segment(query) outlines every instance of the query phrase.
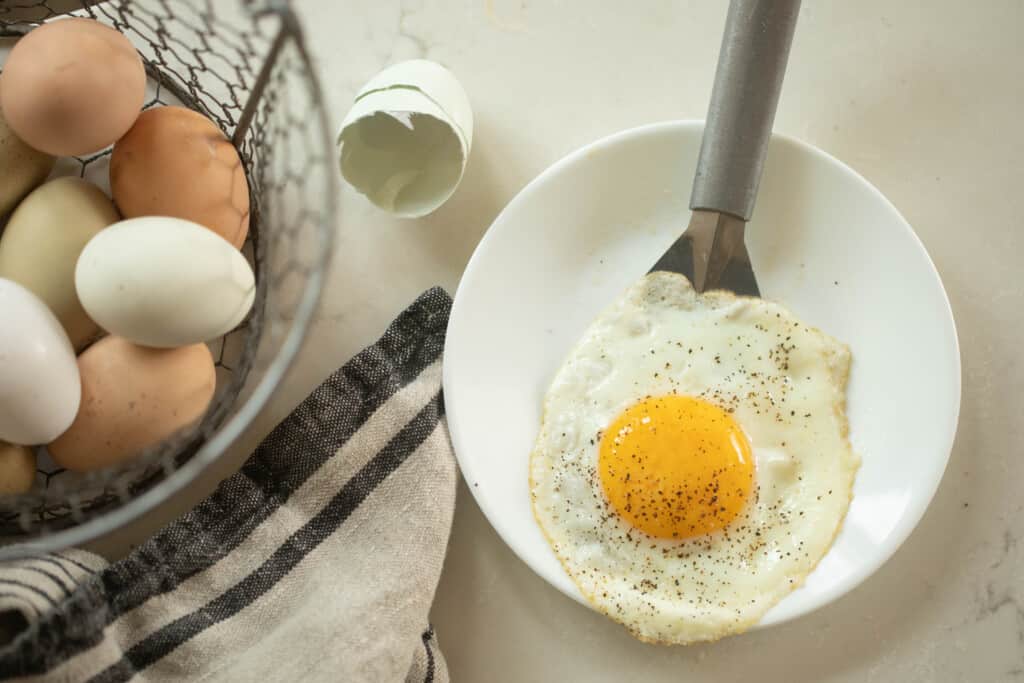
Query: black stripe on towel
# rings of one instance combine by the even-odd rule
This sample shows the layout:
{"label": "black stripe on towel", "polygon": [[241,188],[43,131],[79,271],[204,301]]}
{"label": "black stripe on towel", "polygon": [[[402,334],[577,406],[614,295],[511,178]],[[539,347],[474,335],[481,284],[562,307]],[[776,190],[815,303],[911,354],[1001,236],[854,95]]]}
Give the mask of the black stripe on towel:
{"label": "black stripe on towel", "polygon": [[55,556],[61,560],[65,561],[83,570],[89,574],[96,574],[97,570],[79,561],[69,557],[61,553],[56,553]]}
{"label": "black stripe on towel", "polygon": [[51,595],[39,588],[28,583],[23,582],[19,580],[3,578],[4,579],[0,579],[0,586],[6,585],[18,587],[32,592],[42,597],[48,602],[51,607],[56,607],[58,603]]}
{"label": "black stripe on towel", "polygon": [[70,593],[69,586],[58,576],[40,567],[22,564],[14,568],[26,571],[33,572],[47,578],[60,589],[60,597],[62,598]]}
{"label": "black stripe on towel", "polygon": [[[41,562],[55,566],[70,580],[72,586],[78,582],[76,578],[67,567],[57,558],[66,559],[61,556],[45,556],[41,555],[28,558],[32,561],[37,562]],[[89,571],[90,575],[95,572]]]}
{"label": "black stripe on towel", "polygon": [[398,469],[438,426],[443,411],[440,393],[345,485],[325,508],[308,522],[275,551],[260,567],[199,610],[178,619],[152,634],[127,651],[120,661],[91,679],[95,683],[111,683],[128,680],[208,628],[234,616],[268,592],[312,551],[337,530],[370,493],[393,472]]}
{"label": "black stripe on towel", "polygon": [[434,635],[433,627],[432,626],[422,634],[422,641],[426,652],[427,662],[427,669],[425,674],[424,683],[433,683],[435,675],[435,664],[434,655],[430,643]]}
{"label": "black stripe on towel", "polygon": [[[13,592],[0,591],[0,598],[7,599],[15,599],[27,605],[35,614],[39,615],[39,610],[37,606],[25,596],[21,594],[11,593]],[[0,669],[0,673],[2,673],[2,669]]]}
{"label": "black stripe on towel", "polygon": [[[363,350],[329,378],[265,439],[240,472],[225,480],[208,499],[177,521],[168,526],[126,558],[99,573],[63,554],[58,557],[96,575],[84,581],[59,609],[35,623],[11,645],[0,648],[0,675],[41,675],[63,661],[100,643],[106,625],[154,596],[173,590],[177,585],[218,562],[246,539],[253,529],[275,511],[298,487],[364,424],[367,418],[403,387],[410,383],[442,355],[451,299],[441,288],[428,290],[396,318],[377,343]],[[309,430],[320,423],[328,425],[327,433],[317,432],[327,443],[315,443]]]}

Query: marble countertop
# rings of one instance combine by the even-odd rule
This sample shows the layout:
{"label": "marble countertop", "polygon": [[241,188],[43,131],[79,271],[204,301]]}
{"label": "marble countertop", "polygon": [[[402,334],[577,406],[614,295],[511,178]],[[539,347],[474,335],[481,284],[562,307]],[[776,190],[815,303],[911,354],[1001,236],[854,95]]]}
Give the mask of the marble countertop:
{"label": "marble countertop", "polygon": [[[496,536],[463,485],[460,489],[452,540],[432,616],[454,680],[727,681],[756,677],[758,681],[1024,681],[1024,415],[1020,407],[1024,384],[1019,338],[1024,335],[1024,292],[1017,258],[1024,250],[1020,219],[1024,214],[1024,134],[1019,121],[1024,100],[1023,4],[1018,0],[847,3],[805,0],[775,128],[815,144],[853,166],[886,194],[914,226],[941,272],[957,318],[964,368],[963,404],[957,442],[940,490],[920,525],[893,559],[858,589],[837,602],[797,621],[712,644],[685,648],[661,648],[634,641],[623,629],[570,600],[532,574]],[[431,216],[414,222],[389,218],[346,187],[336,256],[321,310],[297,366],[249,435],[200,484],[138,524],[93,546],[112,557],[208,493],[311,387],[380,333],[390,319],[422,290],[438,283],[453,292],[473,248],[498,212],[532,177],[566,153],[610,132],[658,120],[704,117],[725,11],[725,2],[665,0],[639,2],[494,0],[298,1],[335,121],[339,122],[359,86],[382,67],[405,58],[424,57],[445,63],[460,77],[475,107],[476,133],[466,177],[452,201]]]}

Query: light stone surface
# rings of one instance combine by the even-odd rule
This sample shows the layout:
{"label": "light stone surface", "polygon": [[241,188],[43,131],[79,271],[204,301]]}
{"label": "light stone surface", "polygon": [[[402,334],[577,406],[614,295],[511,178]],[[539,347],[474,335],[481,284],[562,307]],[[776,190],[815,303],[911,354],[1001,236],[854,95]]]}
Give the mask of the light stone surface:
{"label": "light stone surface", "polygon": [[[1021,281],[1024,156],[1024,54],[1019,46],[1024,6],[1019,0],[910,2],[805,0],[775,128],[815,144],[853,166],[886,194],[914,226],[941,272],[957,318],[964,368],[963,408],[955,449],[940,490],[917,530],[889,563],[848,597],[796,622],[708,645],[669,649],[638,643],[618,626],[565,597],[531,573],[496,536],[463,485],[447,562],[432,617],[455,681],[960,681],[1024,681],[1024,411],[1024,369],[1018,340],[1024,333],[1024,286]],[[464,182],[450,202],[428,218],[409,222],[387,216],[346,187],[339,242],[322,309],[297,366],[248,437],[200,483],[157,513],[94,546],[113,557],[210,491],[282,416],[325,376],[380,333],[390,319],[422,290],[437,283],[453,291],[473,248],[499,210],[536,174],[567,153],[603,135],[651,121],[704,117],[726,4],[704,0],[645,0],[641,2],[521,0],[347,1],[297,0],[337,125],[358,88],[385,65],[423,56],[447,64],[463,82],[475,109],[476,135]]]}

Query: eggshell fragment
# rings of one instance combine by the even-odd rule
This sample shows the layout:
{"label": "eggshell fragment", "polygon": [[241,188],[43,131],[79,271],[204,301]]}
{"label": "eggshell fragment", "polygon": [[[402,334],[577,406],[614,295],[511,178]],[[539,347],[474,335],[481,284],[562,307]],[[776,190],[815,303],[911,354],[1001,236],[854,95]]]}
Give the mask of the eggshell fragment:
{"label": "eggshell fragment", "polygon": [[473,118],[468,96],[452,73],[439,64],[426,60],[412,60],[394,65],[384,70],[364,86],[344,120],[338,137],[341,171],[346,180],[378,207],[402,217],[416,217],[426,215],[441,206],[454,192],[462,177],[472,144]]}
{"label": "eggshell fragment", "polygon": [[251,309],[255,294],[255,279],[252,269],[240,252],[224,239],[199,225],[182,219],[162,217],[146,217],[122,221],[97,234],[85,247],[78,261],[75,278],[77,292],[86,310],[105,330],[142,345],[166,348],[198,343],[222,336],[238,325]]}
{"label": "eggshell fragment", "polygon": [[215,123],[197,112],[182,107],[167,106],[150,109],[143,113],[129,132],[114,146],[110,168],[111,187],[114,200],[124,217],[163,216],[182,218],[205,226],[239,248],[244,243],[249,227],[250,197],[244,170],[238,153]]}
{"label": "eggshell fragment", "polygon": [[34,453],[29,447],[0,442],[0,495],[8,495],[24,493],[31,490],[36,477],[36,458]]}
{"label": "eggshell fragment", "polygon": [[61,434],[74,420],[81,398],[81,386],[73,348],[59,321],[41,300],[22,286],[10,280],[0,278],[0,440],[19,445],[35,445],[49,442]]}
{"label": "eggshell fragment", "polygon": [[82,406],[71,427],[58,439],[49,444],[48,451],[56,463],[70,470],[89,471],[117,464],[200,420],[213,398],[216,382],[214,362],[209,350],[203,343],[174,349],[155,349],[138,346],[120,337],[108,336],[93,344],[77,359],[82,381]]}
{"label": "eggshell fragment", "polygon": [[36,149],[57,156],[83,155],[101,150],[112,144],[132,126],[144,103],[146,76],[141,58],[129,40],[119,32],[92,19],[72,18],[50,22],[33,30],[15,44],[0,75],[0,106],[8,123],[21,139]]}
{"label": "eggshell fragment", "polygon": [[33,148],[19,138],[8,125],[0,112],[0,216],[9,213],[26,194],[45,180],[55,165],[55,158]]}
{"label": "eggshell fragment", "polygon": [[104,228],[120,219],[112,203],[99,188],[77,177],[63,177],[44,184],[29,195],[12,215],[0,239],[0,276],[17,282],[38,296],[59,319],[76,351],[80,350],[97,336],[100,330],[81,305],[75,290],[75,268],[81,252],[87,242]]}

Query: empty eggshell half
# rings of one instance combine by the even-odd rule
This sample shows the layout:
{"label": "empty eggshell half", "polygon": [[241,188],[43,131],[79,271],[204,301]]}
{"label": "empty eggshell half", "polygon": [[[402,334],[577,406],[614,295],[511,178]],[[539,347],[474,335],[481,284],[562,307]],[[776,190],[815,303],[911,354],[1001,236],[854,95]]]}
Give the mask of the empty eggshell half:
{"label": "empty eggshell half", "polygon": [[165,217],[144,217],[121,221],[98,233],[83,249],[76,268],[75,285],[83,307],[98,324],[111,333],[145,346],[169,348],[209,341],[229,332],[245,318],[252,306],[255,294],[255,275],[243,255],[229,242],[201,225],[181,219]]}
{"label": "empty eggshell half", "polygon": [[341,171],[344,178],[378,207],[402,217],[419,217],[435,211],[453,194],[462,177],[471,146],[473,131],[473,116],[467,95],[452,73],[439,64],[426,60],[412,60],[393,65],[381,72],[363,87],[342,124],[338,139]]}
{"label": "empty eggshell half", "polygon": [[0,439],[18,445],[36,445],[49,442],[68,428],[78,411],[81,395],[79,375],[73,348],[60,322],[40,299],[19,284],[0,277]]}

